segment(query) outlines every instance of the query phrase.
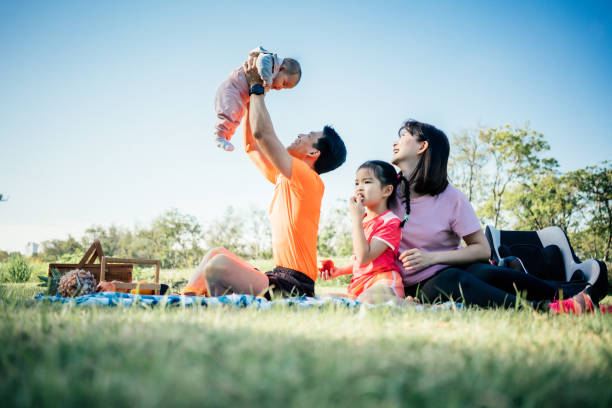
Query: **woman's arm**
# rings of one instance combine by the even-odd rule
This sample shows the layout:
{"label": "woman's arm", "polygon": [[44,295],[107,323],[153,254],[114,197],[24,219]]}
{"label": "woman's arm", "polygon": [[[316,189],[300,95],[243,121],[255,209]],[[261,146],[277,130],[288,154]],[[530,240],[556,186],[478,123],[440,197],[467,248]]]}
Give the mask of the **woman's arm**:
{"label": "woman's arm", "polygon": [[418,271],[436,264],[454,265],[469,264],[481,261],[487,261],[490,256],[490,247],[483,231],[479,230],[471,234],[464,236],[463,239],[468,247],[450,251],[434,252],[426,252],[416,248],[405,251],[398,257],[407,271]]}

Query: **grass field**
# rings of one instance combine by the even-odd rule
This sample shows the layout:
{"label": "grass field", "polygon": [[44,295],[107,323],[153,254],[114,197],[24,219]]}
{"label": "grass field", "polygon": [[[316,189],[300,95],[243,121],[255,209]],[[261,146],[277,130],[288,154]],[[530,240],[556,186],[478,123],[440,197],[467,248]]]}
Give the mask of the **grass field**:
{"label": "grass field", "polygon": [[[0,285],[0,400],[3,406],[144,406],[148,407],[217,406],[347,406],[511,407],[612,406],[612,315],[554,316],[525,310],[485,310],[441,311],[344,309],[332,307],[318,310],[278,307],[265,311],[229,308],[170,308],[166,309],[78,308],[35,302],[30,299],[39,290],[32,284]],[[189,271],[174,271],[173,283],[184,280]],[[341,291],[333,281],[318,289],[325,291]]]}

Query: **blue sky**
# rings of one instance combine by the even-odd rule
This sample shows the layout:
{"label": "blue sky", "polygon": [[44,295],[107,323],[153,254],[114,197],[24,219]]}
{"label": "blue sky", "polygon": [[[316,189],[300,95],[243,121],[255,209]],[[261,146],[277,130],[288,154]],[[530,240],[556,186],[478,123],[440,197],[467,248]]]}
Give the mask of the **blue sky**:
{"label": "blue sky", "polygon": [[80,235],[88,225],[145,225],[171,206],[206,222],[223,213],[226,206],[267,208],[272,188],[255,170],[242,150],[227,154],[213,146],[211,132],[215,119],[213,104],[215,90],[232,69],[240,65],[249,50],[259,45],[301,61],[304,77],[295,89],[269,93],[266,99],[278,135],[287,143],[298,133],[333,124],[348,144],[348,161],[342,168],[323,177],[326,187],[324,210],[338,199],[351,195],[355,168],[366,159],[390,159],[392,143],[402,120],[409,117],[434,124],[450,135],[472,127],[531,123],[532,128],[544,134],[563,171],[597,163],[612,156],[612,7],[609,2],[420,2],[404,1],[372,2],[278,2],[134,1],[82,2],[0,1],[0,192],[11,197],[0,205],[0,249],[23,251],[26,242]]}

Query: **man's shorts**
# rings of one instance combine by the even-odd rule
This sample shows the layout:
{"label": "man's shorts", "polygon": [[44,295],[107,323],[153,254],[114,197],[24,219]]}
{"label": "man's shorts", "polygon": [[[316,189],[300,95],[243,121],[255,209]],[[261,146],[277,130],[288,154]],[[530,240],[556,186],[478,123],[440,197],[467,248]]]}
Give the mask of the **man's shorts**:
{"label": "man's shorts", "polygon": [[264,273],[269,279],[269,287],[263,296],[270,300],[272,295],[275,296],[287,297],[300,296],[314,297],[314,281],[304,274],[298,271],[288,268],[276,266],[272,271]]}

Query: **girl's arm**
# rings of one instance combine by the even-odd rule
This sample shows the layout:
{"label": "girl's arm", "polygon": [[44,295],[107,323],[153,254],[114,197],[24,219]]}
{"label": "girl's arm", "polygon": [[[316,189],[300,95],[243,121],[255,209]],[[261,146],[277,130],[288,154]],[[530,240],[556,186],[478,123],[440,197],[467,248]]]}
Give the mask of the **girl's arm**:
{"label": "girl's arm", "polygon": [[353,223],[353,231],[352,235],[353,239],[353,246],[356,260],[359,265],[367,264],[381,255],[388,247],[388,245],[382,241],[377,239],[373,239],[368,243],[365,236],[361,219],[359,222],[355,221]]}
{"label": "girl's arm", "polygon": [[[329,260],[325,260],[321,263],[323,263],[323,267],[319,269],[319,277],[323,280],[327,280],[335,278],[342,275],[352,274],[353,266],[351,263],[343,267],[337,267],[333,266],[333,262]],[[330,262],[330,265],[326,265],[326,262]]]}
{"label": "girl's arm", "polygon": [[387,244],[380,240],[376,239],[372,239],[370,243],[367,242],[363,229],[363,217],[365,213],[365,209],[361,201],[355,197],[352,197],[349,201],[349,211],[351,214],[353,222],[352,238],[353,248],[356,260],[360,266],[368,263],[375,259],[383,253],[388,246]]}
{"label": "girl's arm", "polygon": [[348,264],[348,265],[341,267],[336,267],[332,272],[332,273],[331,277],[334,278],[339,276],[344,275],[352,274],[353,268],[353,264]]}
{"label": "girl's arm", "polygon": [[483,231],[479,230],[471,234],[464,236],[463,239],[468,247],[450,251],[434,252],[425,252],[416,248],[405,251],[399,256],[399,260],[403,263],[404,268],[408,271],[416,271],[421,270],[435,264],[458,265],[463,264],[469,264],[481,261],[487,261],[490,256],[490,247]]}

